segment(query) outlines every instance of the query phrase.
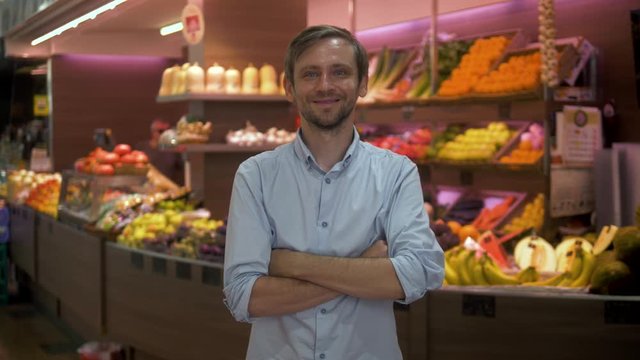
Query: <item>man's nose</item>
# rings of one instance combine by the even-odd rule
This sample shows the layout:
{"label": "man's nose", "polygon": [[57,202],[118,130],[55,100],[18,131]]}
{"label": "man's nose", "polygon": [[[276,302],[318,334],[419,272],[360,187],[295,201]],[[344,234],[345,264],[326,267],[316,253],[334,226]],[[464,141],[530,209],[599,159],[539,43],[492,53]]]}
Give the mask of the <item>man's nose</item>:
{"label": "man's nose", "polygon": [[324,73],[319,77],[317,87],[320,89],[324,90],[332,88],[334,86],[333,79],[331,78],[329,73]]}

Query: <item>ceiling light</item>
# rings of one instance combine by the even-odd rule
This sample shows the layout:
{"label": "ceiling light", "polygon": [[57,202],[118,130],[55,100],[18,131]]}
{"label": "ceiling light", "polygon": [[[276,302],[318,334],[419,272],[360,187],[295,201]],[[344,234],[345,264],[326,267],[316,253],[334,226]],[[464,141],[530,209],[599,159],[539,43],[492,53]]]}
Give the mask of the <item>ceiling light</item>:
{"label": "ceiling light", "polygon": [[112,10],[117,6],[123,3],[128,0],[114,0],[100,7],[65,24],[42,36],[35,39],[31,42],[31,45],[34,46],[39,44],[50,39],[55,36],[62,34],[63,32],[76,27],[80,24],[86,21],[95,19],[95,17],[102,13],[107,11]]}
{"label": "ceiling light", "polygon": [[178,32],[182,30],[183,26],[182,22],[179,22],[165,26],[160,29],[160,33],[163,37],[164,36]]}

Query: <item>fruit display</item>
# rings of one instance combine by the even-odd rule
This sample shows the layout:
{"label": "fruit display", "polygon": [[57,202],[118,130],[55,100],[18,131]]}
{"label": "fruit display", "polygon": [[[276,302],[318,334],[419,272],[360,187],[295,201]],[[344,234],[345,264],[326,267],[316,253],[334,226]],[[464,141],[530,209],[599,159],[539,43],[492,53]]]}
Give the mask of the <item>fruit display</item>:
{"label": "fruit display", "polygon": [[[468,52],[471,42],[462,40],[455,40],[446,42],[438,45],[438,76],[439,82],[449,78],[453,70],[458,66],[463,55]],[[411,99],[424,99],[432,96],[431,89],[431,68],[429,59],[430,47],[428,43],[424,50],[423,55],[422,64],[424,64],[422,71],[415,77],[411,83],[411,87],[407,90],[406,98]]]}
{"label": "fruit display", "polygon": [[[464,226],[472,223],[478,216],[484,207],[485,204],[483,199],[475,197],[467,197],[459,200],[450,208],[444,216],[443,220],[448,221],[446,222],[454,221]],[[477,234],[477,231],[473,232]]]}
{"label": "fruit display", "polygon": [[149,161],[148,157],[144,152],[132,149],[131,145],[125,144],[119,144],[114,147],[113,152],[110,152],[98,147],[93,150],[86,156],[75,161],[74,167],[77,172],[98,175],[145,175],[149,168]]}
{"label": "fruit display", "polygon": [[216,62],[205,70],[196,62],[192,64],[185,62],[182,66],[176,65],[168,68],[163,71],[161,84],[158,95],[163,96],[178,95],[190,93],[235,94],[259,94],[268,95],[281,93],[277,80],[276,71],[272,65],[265,63],[258,69],[250,62],[242,72],[232,66],[225,68]]}
{"label": "fruit display", "polygon": [[145,213],[134,218],[122,231],[116,238],[117,242],[130,247],[140,249],[145,249],[188,258],[199,258],[205,260],[220,260],[224,252],[224,234],[226,230],[225,223],[220,220],[208,219],[208,213],[203,216],[197,214],[195,219],[186,213],[171,210],[157,211]]}
{"label": "fruit display", "polygon": [[443,251],[447,251],[447,250],[459,245],[460,243],[458,236],[448,224],[441,220],[430,223],[430,227],[436,237],[437,240]]}
{"label": "fruit display", "polygon": [[[540,237],[534,235],[523,238],[517,243],[514,249],[514,259],[517,266],[521,269],[525,269],[529,267],[533,267],[539,272],[552,272],[556,271],[558,262],[555,249],[548,241]],[[565,251],[560,252],[563,249],[559,249],[560,256],[560,257],[567,252]],[[575,241],[570,244],[570,248],[574,246],[576,242]]]}
{"label": "fruit display", "polygon": [[469,128],[461,135],[456,136],[453,140],[446,143],[436,155],[436,159],[443,161],[466,162],[487,162],[491,160],[497,151],[509,141],[514,133],[505,122],[490,122],[485,128]]}
{"label": "fruit display", "polygon": [[365,139],[365,141],[373,145],[381,148],[390,150],[401,155],[404,155],[413,160],[417,160],[426,159],[432,136],[431,132],[428,128],[424,127],[407,131],[399,135],[388,135]]}
{"label": "fruit display", "polygon": [[496,227],[499,222],[505,217],[512,208],[516,200],[515,196],[505,196],[500,203],[490,208],[486,207],[483,207],[478,215],[471,224],[477,229],[481,231],[491,230]]}
{"label": "fruit display", "polygon": [[7,190],[8,200],[16,204],[22,204],[28,199],[32,191],[37,188],[42,184],[54,180],[60,182],[62,176],[58,173],[37,173],[32,171],[21,169],[23,170],[11,171],[7,177]]}
{"label": "fruit display", "polygon": [[[390,101],[404,98],[404,94],[408,89],[405,82],[401,81],[402,76],[406,73],[408,67],[418,54],[417,49],[391,49],[385,46],[379,53],[370,56],[368,92],[366,96],[358,101],[363,102],[373,102],[377,100]],[[394,91],[395,83],[400,83],[404,85],[401,91]]]}
{"label": "fruit display", "polygon": [[212,123],[208,121],[203,121],[195,116],[187,115],[183,115],[177,123],[176,128],[176,138],[178,143],[182,144],[201,143],[205,143],[209,141],[209,137],[212,131]]}
{"label": "fruit display", "polygon": [[475,243],[468,240],[464,244],[450,249],[445,252],[445,281],[447,285],[475,285],[486,286],[507,285],[514,286],[519,285],[524,289],[533,286],[543,286],[563,288],[577,288],[586,289],[589,285],[598,263],[596,257],[591,250],[586,250],[582,245],[582,240],[575,240],[564,251],[561,255],[563,259],[561,268],[557,269],[556,248],[542,238],[531,236],[519,241],[513,254],[518,267],[514,268],[500,266],[491,256]]}
{"label": "fruit display", "polygon": [[534,90],[538,88],[540,84],[540,52],[536,52],[529,54],[511,56],[506,62],[500,64],[498,68],[481,77],[473,87],[474,92],[482,94],[497,94],[514,93]]}
{"label": "fruit display", "polygon": [[172,235],[176,232],[178,227],[182,224],[183,219],[182,215],[174,211],[167,211],[160,213],[149,213],[143,214],[137,217],[128,225],[124,228],[122,232],[117,238],[118,242],[133,248],[144,248],[144,242],[154,242],[158,240],[161,235]]}
{"label": "fruit display", "polygon": [[483,251],[472,248],[470,249],[461,245],[445,251],[445,285],[459,285],[463,286],[476,285],[488,286],[491,285],[516,285],[520,284],[524,281],[534,281],[538,279],[537,273],[533,270],[528,269],[515,276],[505,274],[495,262]]}
{"label": "fruit display", "polygon": [[233,145],[246,146],[280,145],[283,144],[288,143],[294,140],[296,136],[296,132],[290,132],[284,129],[278,129],[274,127],[269,128],[265,133],[258,131],[256,127],[249,122],[247,122],[244,128],[237,130],[228,132],[226,136],[226,142]]}
{"label": "fruit display", "polygon": [[640,227],[632,226],[617,228],[613,226],[605,226],[601,232],[594,246],[594,254],[596,258],[589,291],[596,294],[615,295],[640,295]]}
{"label": "fruit display", "polygon": [[510,153],[501,157],[498,161],[502,164],[535,164],[543,156],[544,148],[544,129],[538,124],[535,123],[530,125],[527,131],[522,133],[516,146]]}
{"label": "fruit display", "polygon": [[60,174],[53,174],[52,176],[40,183],[34,188],[30,192],[25,202],[25,204],[40,212],[55,218],[57,217],[58,209],[58,205],[60,194],[61,182],[61,178]]}
{"label": "fruit display", "polygon": [[454,140],[456,136],[460,135],[463,129],[461,125],[448,125],[444,131],[434,133],[431,143],[431,145],[428,150],[427,155],[427,159],[436,159],[439,152],[447,143]]}
{"label": "fruit display", "polygon": [[481,77],[488,73],[491,68],[504,52],[510,40],[505,36],[492,36],[494,37],[476,39],[471,46],[468,53],[463,56],[458,66],[451,72],[451,76],[442,82],[437,94],[440,97],[459,97],[470,93],[476,85]]}
{"label": "fruit display", "polygon": [[503,232],[514,232],[532,228],[539,232],[541,231],[544,219],[544,195],[540,193],[531,202],[526,204],[521,215],[512,219],[509,223],[502,228]]}

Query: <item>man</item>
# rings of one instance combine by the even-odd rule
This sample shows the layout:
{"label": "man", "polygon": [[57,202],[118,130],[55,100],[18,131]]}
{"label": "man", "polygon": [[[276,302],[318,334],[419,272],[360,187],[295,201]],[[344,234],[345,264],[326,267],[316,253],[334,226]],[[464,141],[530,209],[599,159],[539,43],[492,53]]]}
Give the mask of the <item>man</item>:
{"label": "man", "polygon": [[285,83],[287,95],[298,107],[302,120],[301,127],[294,142],[248,159],[238,168],[232,193],[227,236],[224,279],[225,300],[236,320],[253,322],[247,359],[290,359],[393,360],[402,358],[396,336],[393,301],[409,303],[422,297],[427,290],[440,287],[443,277],[443,254],[429,227],[416,166],[406,158],[361,142],[354,126],[354,110],[357,97],[366,95],[368,62],[365,50],[347,30],[329,26],[314,26],[303,31],[290,43],[285,60]]}

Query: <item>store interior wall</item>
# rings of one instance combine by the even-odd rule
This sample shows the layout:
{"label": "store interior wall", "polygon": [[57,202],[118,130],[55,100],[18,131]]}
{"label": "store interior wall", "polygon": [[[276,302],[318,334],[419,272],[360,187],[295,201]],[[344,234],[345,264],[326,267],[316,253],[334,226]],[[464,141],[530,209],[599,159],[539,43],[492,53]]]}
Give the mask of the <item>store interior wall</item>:
{"label": "store interior wall", "polygon": [[174,59],[154,57],[93,55],[56,55],[51,58],[51,88],[53,116],[52,147],[55,171],[72,168],[75,160],[86,155],[95,147],[93,136],[95,128],[111,128],[116,143],[128,143],[133,145],[150,137],[150,123],[157,118],[163,119],[174,125],[187,111],[187,103],[156,103],[156,97],[164,69],[178,62]]}
{"label": "store interior wall", "polygon": [[[637,87],[635,77],[631,13],[640,9],[640,3],[636,0],[555,0],[557,37],[583,36],[599,50],[598,60],[599,104],[614,98],[617,114],[614,118],[612,140],[619,142],[640,142],[640,105],[637,100],[640,91]],[[532,42],[536,40],[538,32],[538,0],[512,0],[469,10],[445,14],[438,18],[438,31],[457,34],[462,37],[521,28]],[[356,2],[356,25],[365,23],[358,17],[365,17],[369,13],[380,14],[374,21],[378,26],[387,25],[396,20],[395,25],[404,25],[398,31],[404,32],[402,41],[411,41],[405,32],[413,32],[414,42],[419,40],[428,28],[428,2],[424,2],[418,7],[413,0],[396,0],[392,8],[415,9],[413,13],[402,13],[403,19],[396,16],[398,11],[390,10],[388,20],[383,10],[389,8],[389,2],[374,0]],[[328,23],[344,27],[349,25],[347,0],[309,0],[309,24]],[[394,30],[393,26],[380,31],[381,37],[386,32]],[[374,9],[363,10],[365,3]],[[345,11],[341,15],[335,11]],[[416,15],[424,17],[416,20]],[[368,29],[358,27],[359,31]],[[387,46],[395,46],[393,42]]]}

